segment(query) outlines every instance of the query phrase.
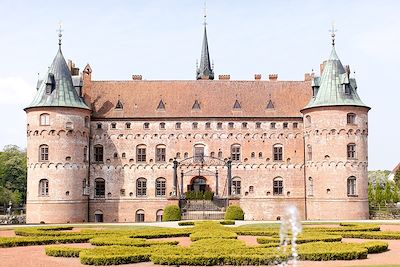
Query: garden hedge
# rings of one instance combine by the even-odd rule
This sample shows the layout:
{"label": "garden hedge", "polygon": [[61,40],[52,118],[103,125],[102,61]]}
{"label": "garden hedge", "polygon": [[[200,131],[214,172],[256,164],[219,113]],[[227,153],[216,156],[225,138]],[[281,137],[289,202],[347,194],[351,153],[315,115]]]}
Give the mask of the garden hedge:
{"label": "garden hedge", "polygon": [[[342,240],[342,236],[336,235],[329,235],[322,233],[319,234],[317,233],[308,235],[300,234],[297,238],[296,243],[298,244],[314,242],[322,241],[327,242],[339,242]],[[280,243],[280,238],[276,237],[260,237],[256,239],[259,244],[277,243]],[[289,245],[291,241],[292,240],[289,240]]]}
{"label": "garden hedge", "polygon": [[181,219],[181,212],[178,206],[176,205],[168,205],[164,208],[163,217],[163,221],[180,221]]}
{"label": "garden hedge", "polygon": [[79,257],[79,253],[84,250],[86,249],[82,248],[75,247],[57,246],[47,246],[46,245],[45,250],[46,255],[56,257]]}
{"label": "garden hedge", "polygon": [[244,214],[243,209],[236,205],[231,205],[227,208],[224,219],[227,220],[244,220]]}
{"label": "garden hedge", "polygon": [[368,250],[360,244],[345,243],[337,242],[316,242],[312,243],[307,243],[298,245],[299,260],[323,261],[334,260],[346,260],[363,259],[367,258]]}
{"label": "garden hedge", "polygon": [[110,246],[112,245],[127,246],[148,247],[154,245],[176,245],[180,242],[176,241],[148,241],[147,239],[141,238],[132,238],[124,236],[117,236],[110,235],[106,236],[96,237],[89,240],[92,245],[99,246]]}
{"label": "garden hedge", "polygon": [[92,237],[93,236],[77,236],[65,237],[43,236],[37,236],[35,237],[0,237],[0,247],[15,247],[20,246],[43,245],[50,244],[67,243],[85,243],[89,241]]}

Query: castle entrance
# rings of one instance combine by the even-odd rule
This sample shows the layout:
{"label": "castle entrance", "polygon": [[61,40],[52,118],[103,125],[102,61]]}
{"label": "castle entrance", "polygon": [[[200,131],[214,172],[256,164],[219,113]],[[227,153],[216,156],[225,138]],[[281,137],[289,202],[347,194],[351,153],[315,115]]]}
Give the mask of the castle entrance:
{"label": "castle entrance", "polygon": [[205,177],[201,176],[196,176],[192,178],[190,183],[188,186],[187,191],[200,192],[210,191],[209,185],[207,185],[207,181]]}

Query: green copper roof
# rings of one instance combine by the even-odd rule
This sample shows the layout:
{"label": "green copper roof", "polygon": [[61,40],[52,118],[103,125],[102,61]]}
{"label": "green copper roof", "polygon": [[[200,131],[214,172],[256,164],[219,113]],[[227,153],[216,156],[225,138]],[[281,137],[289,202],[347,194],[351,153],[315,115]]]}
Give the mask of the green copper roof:
{"label": "green copper roof", "polygon": [[206,24],[204,26],[204,32],[202,48],[201,54],[200,65],[196,72],[196,78],[197,80],[202,79],[206,77],[211,80],[215,79],[214,78],[214,73],[212,68],[209,54],[208,41],[207,37]]}
{"label": "green copper roof", "polygon": [[314,96],[306,106],[305,109],[308,108],[323,106],[331,106],[346,105],[367,107],[361,100],[357,93],[357,85],[355,79],[350,77],[350,71],[348,67],[344,68],[336,53],[334,45],[333,47],[329,59],[324,62],[321,77],[315,77],[312,82],[312,86],[314,90]]}
{"label": "green copper roof", "polygon": [[53,62],[40,85],[38,86],[36,95],[33,101],[27,108],[38,107],[72,107],[86,109],[90,109],[84,102],[82,98],[78,94],[75,88],[74,88],[70,70],[69,69],[61,51],[61,47],[60,47],[53,61]]}

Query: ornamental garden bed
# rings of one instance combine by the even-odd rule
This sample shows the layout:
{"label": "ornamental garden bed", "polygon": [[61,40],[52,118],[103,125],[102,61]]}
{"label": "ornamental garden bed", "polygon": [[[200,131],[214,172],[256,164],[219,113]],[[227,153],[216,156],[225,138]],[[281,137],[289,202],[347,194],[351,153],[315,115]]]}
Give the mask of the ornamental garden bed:
{"label": "ornamental garden bed", "polygon": [[[16,237],[0,237],[0,261],[7,253],[7,248],[17,249],[23,246],[41,246],[47,257],[56,257],[60,265],[54,266],[62,266],[63,259],[74,258],[84,265],[102,265],[139,264],[180,265],[272,265],[287,261],[292,256],[288,253],[291,251],[290,243],[286,248],[280,248],[279,228],[260,225],[255,227],[247,226],[236,227],[232,225],[228,227],[219,222],[208,221],[206,222],[195,222],[193,226],[174,228],[106,229],[102,230],[90,229],[83,229],[74,232],[70,226],[62,227],[35,227],[19,228],[15,231]],[[303,261],[355,261],[368,259],[372,255],[395,253],[390,246],[400,242],[400,231],[381,231],[378,225],[366,224],[342,224],[334,227],[313,227],[303,226],[303,232],[299,235],[297,243],[299,259]],[[257,243],[250,244],[243,241],[247,237],[253,236]],[[69,243],[90,243],[92,246],[66,245]],[[351,238],[369,239],[363,242],[351,242]],[[185,244],[178,243],[185,238]],[[400,253],[397,249],[398,254],[395,258],[400,258]],[[346,243],[342,242],[342,238],[346,238]],[[4,266],[17,266],[13,264]],[[387,252],[388,248],[392,251]]]}

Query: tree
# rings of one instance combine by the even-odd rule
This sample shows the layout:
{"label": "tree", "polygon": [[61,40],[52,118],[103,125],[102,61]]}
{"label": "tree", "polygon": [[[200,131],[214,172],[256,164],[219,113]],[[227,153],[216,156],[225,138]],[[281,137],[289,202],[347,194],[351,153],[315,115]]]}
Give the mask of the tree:
{"label": "tree", "polygon": [[390,182],[386,182],[385,187],[383,194],[383,200],[385,204],[392,203],[392,191],[391,187]]}
{"label": "tree", "polygon": [[368,186],[368,197],[369,205],[371,206],[375,206],[376,202],[374,189],[372,183],[369,183]]}
{"label": "tree", "polygon": [[400,169],[398,169],[395,174],[394,179],[395,182],[398,188],[400,188]]}
{"label": "tree", "polygon": [[382,204],[384,198],[381,186],[378,182],[375,186],[375,197],[376,203],[379,207],[380,209],[380,205]]}
{"label": "tree", "polygon": [[18,205],[25,202],[26,196],[26,188],[27,168],[27,164],[26,151],[22,151],[18,146],[12,145],[6,145],[0,155],[0,204],[4,205],[8,205],[9,201],[16,205]]}
{"label": "tree", "polygon": [[392,195],[393,193],[393,202],[396,203],[400,201],[399,190],[399,189],[395,183],[393,190]]}

